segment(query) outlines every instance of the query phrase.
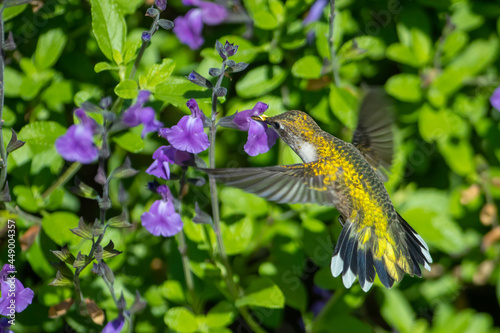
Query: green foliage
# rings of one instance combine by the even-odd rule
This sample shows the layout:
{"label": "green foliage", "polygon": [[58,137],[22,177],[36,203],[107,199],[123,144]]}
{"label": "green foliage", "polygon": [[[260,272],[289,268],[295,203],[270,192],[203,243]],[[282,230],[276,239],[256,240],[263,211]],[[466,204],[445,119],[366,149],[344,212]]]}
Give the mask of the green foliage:
{"label": "green foliage", "polygon": [[[367,86],[382,86],[392,100],[395,118],[395,157],[387,188],[397,210],[428,244],[435,264],[420,278],[407,276],[391,290],[385,290],[377,279],[368,295],[356,283],[346,290],[340,278],[331,277],[330,260],[341,230],[336,209],[311,205],[273,203],[235,188],[219,185],[220,233],[227,258],[219,257],[217,235],[209,224],[195,224],[195,201],[205,213],[211,214],[211,196],[208,185],[195,186],[193,180],[206,175],[191,167],[186,170],[189,181],[181,190],[177,179],[167,183],[176,199],[182,196],[182,218],[186,249],[179,235],[169,238],[152,236],[142,225],[141,215],[159,198],[145,187],[154,178],[144,172],[151,164],[154,150],[169,143],[154,133],[141,137],[142,127],[110,129],[107,172],[118,168],[128,156],[132,167],[140,171],[132,177],[109,181],[110,206],[105,218],[115,217],[131,228],[107,228],[101,244],[115,246],[105,249],[105,262],[113,273],[117,299],[122,291],[129,309],[136,289],[148,305],[134,316],[134,332],[228,332],[246,329],[245,312],[266,331],[347,332],[500,332],[500,245],[498,207],[500,196],[500,114],[488,101],[500,82],[499,63],[500,5],[492,1],[399,1],[337,0],[332,46],[329,42],[329,4],[322,10],[319,21],[304,25],[303,20],[315,1],[245,0],[231,8],[232,17],[220,25],[203,27],[204,45],[196,51],[181,43],[172,31],[157,30],[136,68],[134,64],[142,46],[141,36],[153,19],[144,15],[149,6],[140,0],[71,1],[47,3],[40,8],[24,5],[3,8],[4,31],[13,33],[17,51],[5,50],[3,127],[2,138],[6,146],[14,129],[25,144],[6,158],[11,202],[0,203],[0,229],[5,231],[8,218],[16,220],[16,265],[19,279],[36,293],[32,305],[16,316],[15,332],[101,331],[103,327],[80,315],[75,304],[57,318],[47,317],[50,308],[76,296],[73,281],[76,265],[59,262],[52,252],[67,246],[72,256],[88,254],[101,231],[95,221],[104,202],[95,164],[81,166],[63,160],[53,145],[78,119],[72,115],[76,107],[88,108],[108,95],[114,99],[107,113],[90,111],[87,115],[103,125],[133,103],[141,89],[153,93],[149,104],[166,127],[174,126],[181,117],[191,113],[185,103],[194,97],[207,117],[212,107],[212,90],[190,83],[185,77],[195,70],[215,84],[217,77],[208,77],[209,68],[221,68],[221,58],[213,46],[216,40],[240,46],[233,60],[250,64],[244,72],[226,74],[221,80],[228,93],[217,104],[218,118],[252,108],[258,101],[269,104],[268,116],[295,109],[307,111],[324,130],[348,142],[356,126],[359,106]],[[218,167],[253,167],[300,163],[298,156],[281,142],[268,153],[251,158],[242,151],[247,133],[218,127],[215,162]],[[105,314],[105,324],[118,316],[118,309],[104,281],[91,272],[91,264],[80,273],[83,296],[94,301]],[[78,227],[80,215],[95,234],[94,241],[84,240],[69,230]],[[175,0],[160,17],[173,20],[190,10]],[[1,264],[7,261],[7,242],[1,242]],[[193,291],[186,281],[185,266],[193,276]],[[180,177],[181,167],[170,166],[174,180]],[[85,183],[89,199],[76,196]],[[208,162],[207,152],[200,153],[199,159]],[[185,250],[188,258],[186,263],[179,252]]]}

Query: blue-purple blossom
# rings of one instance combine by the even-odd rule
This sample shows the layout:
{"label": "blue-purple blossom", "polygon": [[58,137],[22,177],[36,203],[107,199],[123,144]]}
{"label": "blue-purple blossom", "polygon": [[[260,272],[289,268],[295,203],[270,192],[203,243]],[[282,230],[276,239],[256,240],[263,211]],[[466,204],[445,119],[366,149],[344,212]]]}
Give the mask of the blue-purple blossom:
{"label": "blue-purple blossom", "polygon": [[184,151],[181,151],[171,146],[161,146],[154,152],[153,157],[154,161],[145,172],[156,177],[167,180],[170,179],[170,164],[175,164],[183,166],[187,164],[192,158],[191,154]]}
{"label": "blue-purple blossom", "polygon": [[165,10],[167,5],[167,1],[165,0],[155,0],[155,4],[157,8],[161,11],[164,11]]}
{"label": "blue-purple blossom", "polygon": [[240,112],[236,114],[233,121],[235,125],[237,125],[240,130],[248,131],[248,138],[244,148],[245,152],[251,156],[255,156],[259,154],[266,153],[275,143],[278,137],[278,134],[264,123],[253,120],[251,117],[260,115],[268,109],[268,105],[259,101],[253,109]]}
{"label": "blue-purple blossom", "polygon": [[125,321],[124,317],[121,315],[120,315],[112,321],[108,322],[106,326],[103,328],[102,333],[120,333],[124,325],[124,321]]}
{"label": "blue-purple blossom", "polygon": [[314,285],[313,288],[313,294],[319,297],[311,304],[310,310],[316,318],[316,315],[317,317],[333,294],[329,291],[321,288]]}
{"label": "blue-purple blossom", "polygon": [[142,41],[147,42],[149,42],[151,39],[151,34],[148,32],[146,31],[142,33],[141,37]]}
{"label": "blue-purple blossom", "polygon": [[143,225],[149,232],[155,236],[171,237],[181,231],[183,226],[183,223],[179,214],[175,212],[172,194],[167,186],[163,185],[158,187],[157,192],[162,195],[162,199],[154,202],[148,212],[143,213],[141,216],[141,220]]}
{"label": "blue-purple blossom", "polygon": [[134,127],[143,124],[144,126],[141,135],[143,137],[148,133],[158,131],[159,128],[163,126],[163,123],[155,119],[155,112],[153,108],[149,107],[143,107],[143,104],[147,102],[150,96],[150,92],[145,90],[141,90],[138,95],[136,102],[126,110],[125,110],[123,114],[122,121],[126,126],[130,127]]}
{"label": "blue-purple blossom", "polygon": [[187,45],[192,49],[198,49],[203,44],[204,40],[201,35],[203,28],[203,24],[212,25],[218,25],[224,21],[228,14],[227,9],[223,6],[212,2],[197,0],[182,0],[183,4],[187,6],[195,6],[199,8],[189,10],[187,14],[183,17],[178,17],[174,20],[175,24],[173,30],[181,42],[182,43]]}
{"label": "blue-purple blossom", "polygon": [[306,25],[310,23],[318,21],[321,17],[322,16],[324,7],[328,4],[328,0],[316,0],[314,4],[311,7],[306,17],[303,21],[303,24]]}
{"label": "blue-purple blossom", "polygon": [[83,109],[75,109],[75,115],[80,119],[81,124],[71,125],[63,136],[60,136],[55,142],[55,146],[58,153],[66,160],[72,162],[79,162],[83,164],[88,164],[94,162],[98,157],[99,151],[95,144],[94,145],[93,136],[98,132],[98,125],[94,120],[87,116]]}
{"label": "blue-purple blossom", "polygon": [[187,103],[188,108],[191,110],[191,116],[186,116],[182,117],[178,124],[170,128],[164,128],[159,130],[160,136],[161,136],[167,139],[174,148],[196,154],[201,152],[207,149],[210,143],[209,142],[208,136],[204,131],[204,126],[205,116],[194,99],[190,99]]}
{"label": "blue-purple blossom", "polygon": [[5,317],[1,317],[3,318],[0,318],[0,333],[15,333],[10,329],[11,325],[9,322],[9,318]]}
{"label": "blue-purple blossom", "polygon": [[14,266],[9,264],[5,264],[0,272],[0,288],[1,292],[0,301],[0,314],[6,316],[14,315],[25,310],[28,305],[31,304],[35,293],[29,288],[25,288],[23,285],[15,276],[16,271]]}
{"label": "blue-purple blossom", "polygon": [[490,98],[490,102],[493,107],[497,110],[500,111],[500,86],[498,87],[497,87],[493,93]]}

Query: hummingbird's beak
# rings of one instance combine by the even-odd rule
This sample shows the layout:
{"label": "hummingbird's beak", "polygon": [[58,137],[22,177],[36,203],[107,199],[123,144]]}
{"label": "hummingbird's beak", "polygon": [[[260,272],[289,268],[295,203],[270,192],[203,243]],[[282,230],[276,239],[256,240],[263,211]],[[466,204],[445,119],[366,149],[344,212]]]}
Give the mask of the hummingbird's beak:
{"label": "hummingbird's beak", "polygon": [[264,115],[258,115],[256,116],[255,116],[250,117],[254,120],[262,122],[266,122],[269,118],[268,116]]}

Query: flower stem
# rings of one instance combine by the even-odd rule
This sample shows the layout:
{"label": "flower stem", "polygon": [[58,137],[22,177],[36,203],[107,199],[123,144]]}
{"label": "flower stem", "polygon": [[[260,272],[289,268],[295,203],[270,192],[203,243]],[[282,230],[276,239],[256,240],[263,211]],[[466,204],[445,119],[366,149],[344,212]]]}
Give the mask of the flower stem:
{"label": "flower stem", "polygon": [[80,169],[81,165],[79,162],[74,162],[57,180],[54,184],[49,187],[42,195],[42,199],[45,199],[49,197],[52,192],[60,186],[65,184],[68,180],[74,176],[79,169]]}
{"label": "flower stem", "polygon": [[340,77],[339,77],[337,65],[336,60],[336,52],[333,39],[334,26],[335,12],[335,0],[330,0],[330,11],[329,28],[329,32],[328,41],[330,48],[330,52],[332,71],[334,83],[335,87],[336,85],[337,87],[340,82]]}
{"label": "flower stem", "polygon": [[[226,271],[225,279],[231,297],[234,302],[239,298],[239,290],[238,285],[234,282],[232,270],[225,249],[220,227],[220,223],[219,206],[216,181],[212,176],[209,176],[209,181],[211,197],[213,223],[213,227],[216,238],[217,246],[222,263]],[[215,92],[221,85],[225,73],[226,61],[223,61],[221,69],[221,73],[218,78],[215,86],[212,92],[212,98],[211,123],[209,139],[209,168],[215,168],[215,144],[217,125],[216,121],[217,113],[217,97]],[[253,318],[249,312],[247,307],[238,307],[239,313],[250,327],[252,332],[262,333],[266,333]]]}
{"label": "flower stem", "polygon": [[330,311],[330,310],[340,298],[341,297],[342,297],[344,293],[344,289],[340,289],[335,292],[335,293],[328,301],[321,311],[315,319],[312,325],[312,329],[311,330],[313,333],[319,331],[321,327],[321,325],[326,316]]}
{"label": "flower stem", "polygon": [[4,83],[5,85],[4,76],[4,53],[3,49],[4,39],[4,32],[3,9],[3,5],[0,9],[0,192],[4,188],[6,180],[7,174],[7,163],[5,147],[4,146],[2,130],[3,126],[3,120],[4,94]]}
{"label": "flower stem", "polygon": [[[187,246],[185,237],[183,229],[178,234],[179,250],[182,260],[183,269],[187,288],[192,302],[193,309],[195,314],[199,314],[201,309],[200,310],[200,305],[197,300],[194,285],[194,281],[192,273],[189,266],[189,257],[187,251]],[[178,212],[182,217],[182,200],[184,196],[183,190],[185,183],[185,170],[183,167],[180,181],[179,200],[180,204],[179,207]]]}

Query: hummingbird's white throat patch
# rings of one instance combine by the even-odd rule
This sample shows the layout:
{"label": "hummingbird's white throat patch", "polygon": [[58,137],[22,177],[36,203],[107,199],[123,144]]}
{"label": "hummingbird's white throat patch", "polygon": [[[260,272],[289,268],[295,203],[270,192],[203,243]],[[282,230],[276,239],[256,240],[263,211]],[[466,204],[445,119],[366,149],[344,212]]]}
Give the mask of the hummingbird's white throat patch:
{"label": "hummingbird's white throat patch", "polygon": [[296,152],[302,160],[306,163],[312,162],[317,160],[317,150],[314,146],[314,145],[308,142],[304,141],[297,143],[295,150]]}

